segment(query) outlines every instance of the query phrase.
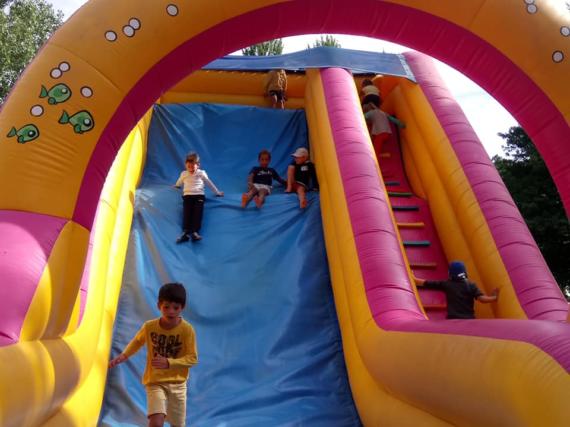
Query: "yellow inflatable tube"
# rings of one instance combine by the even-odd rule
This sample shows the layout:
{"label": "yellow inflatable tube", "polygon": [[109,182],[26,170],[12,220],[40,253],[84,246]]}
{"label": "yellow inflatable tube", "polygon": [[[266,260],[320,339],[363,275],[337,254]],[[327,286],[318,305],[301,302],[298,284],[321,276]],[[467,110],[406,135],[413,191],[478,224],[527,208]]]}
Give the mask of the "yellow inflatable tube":
{"label": "yellow inflatable tube", "polygon": [[[82,320],[78,325],[77,317],[70,320],[76,324],[63,325],[64,330],[69,327],[70,334],[61,338],[26,341],[0,349],[0,377],[4,379],[0,384],[0,425],[7,426],[47,425],[64,426],[94,425],[99,413],[105,382],[112,330],[120,288],[132,215],[135,188],[143,165],[147,131],[151,114],[150,110],[125,141],[109,175],[99,205],[92,246],[91,262],[88,269],[90,286]],[[28,314],[23,328],[29,336],[40,336],[46,321],[38,321],[34,311]],[[82,261],[70,262],[69,255],[84,258],[82,253],[65,252],[59,255],[55,249],[52,253],[56,269],[61,265],[82,266]],[[51,294],[40,289],[32,301],[32,307],[48,307],[53,304]],[[50,287],[48,266],[42,280],[42,286]],[[70,308],[75,305],[70,300]],[[69,234],[64,230],[62,236]]]}

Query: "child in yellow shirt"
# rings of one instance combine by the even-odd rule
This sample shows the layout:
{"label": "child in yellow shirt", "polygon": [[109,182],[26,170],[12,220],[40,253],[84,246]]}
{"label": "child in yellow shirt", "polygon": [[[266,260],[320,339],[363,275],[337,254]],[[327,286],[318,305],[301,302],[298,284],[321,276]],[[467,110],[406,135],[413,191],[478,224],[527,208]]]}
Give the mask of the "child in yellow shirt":
{"label": "child in yellow shirt", "polygon": [[189,374],[189,368],[198,363],[195,334],[193,327],[187,322],[180,315],[186,304],[186,291],[181,283],[167,283],[160,288],[158,298],[158,306],[162,317],[145,322],[136,335],[121,354],[110,361],[108,368],[112,368],[125,361],[134,354],[145,344],[147,348],[147,361],[142,381],[147,393],[147,411],[149,423],[148,427],[162,427],[166,419],[174,427],[185,427],[186,413],[186,384]]}

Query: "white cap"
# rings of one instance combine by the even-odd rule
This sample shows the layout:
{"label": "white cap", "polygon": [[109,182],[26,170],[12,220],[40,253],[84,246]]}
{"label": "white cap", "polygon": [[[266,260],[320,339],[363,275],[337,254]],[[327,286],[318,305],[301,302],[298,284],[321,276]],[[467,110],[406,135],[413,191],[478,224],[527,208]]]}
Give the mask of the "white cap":
{"label": "white cap", "polygon": [[308,150],[305,148],[302,147],[297,149],[296,150],[292,155],[294,157],[308,157],[309,155]]}

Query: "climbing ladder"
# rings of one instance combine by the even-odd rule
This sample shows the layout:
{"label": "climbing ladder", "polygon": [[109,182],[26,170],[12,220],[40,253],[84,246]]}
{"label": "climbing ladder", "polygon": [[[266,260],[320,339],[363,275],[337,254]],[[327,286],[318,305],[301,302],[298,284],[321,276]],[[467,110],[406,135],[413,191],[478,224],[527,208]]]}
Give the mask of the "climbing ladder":
{"label": "climbing ladder", "polygon": [[[429,280],[441,280],[447,278],[447,261],[434,225],[427,201],[417,196],[413,193],[406,176],[400,147],[395,127],[391,138],[384,142],[381,153],[376,153],[393,212],[409,263],[411,270],[416,277]],[[424,308],[429,318],[434,319],[441,319],[446,317],[446,298],[442,291],[426,290],[418,287],[419,294]]]}

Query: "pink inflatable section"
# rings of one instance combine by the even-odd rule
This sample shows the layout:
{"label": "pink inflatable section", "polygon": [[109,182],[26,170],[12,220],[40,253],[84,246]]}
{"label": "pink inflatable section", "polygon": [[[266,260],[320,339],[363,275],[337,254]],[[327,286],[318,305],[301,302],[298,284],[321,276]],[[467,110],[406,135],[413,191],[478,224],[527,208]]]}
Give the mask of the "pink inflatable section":
{"label": "pink inflatable section", "polygon": [[393,331],[421,332],[473,336],[526,342],[535,346],[551,356],[570,373],[570,329],[567,324],[535,320],[524,321],[499,319],[493,320],[454,320],[432,321],[425,319],[418,306],[402,256],[399,242],[390,214],[390,205],[383,190],[383,184],[378,174],[372,153],[367,145],[368,136],[360,117],[360,107],[353,96],[346,95],[354,90],[354,81],[349,72],[341,69],[326,69],[321,72],[327,107],[351,222],[368,301],[373,317],[380,328]]}
{"label": "pink inflatable section", "polygon": [[460,107],[455,101],[437,72],[432,61],[424,55],[416,53],[406,53],[405,57],[418,82],[422,88],[449,140],[478,201],[514,287],[520,303],[528,318],[566,322],[568,306],[540,251],[502,180]]}
{"label": "pink inflatable section", "polygon": [[[0,210],[0,269],[2,273],[0,291],[0,347],[18,342],[23,323],[52,249],[67,220],[46,215],[18,211]],[[22,265],[26,265],[26,269],[21,269]]]}

